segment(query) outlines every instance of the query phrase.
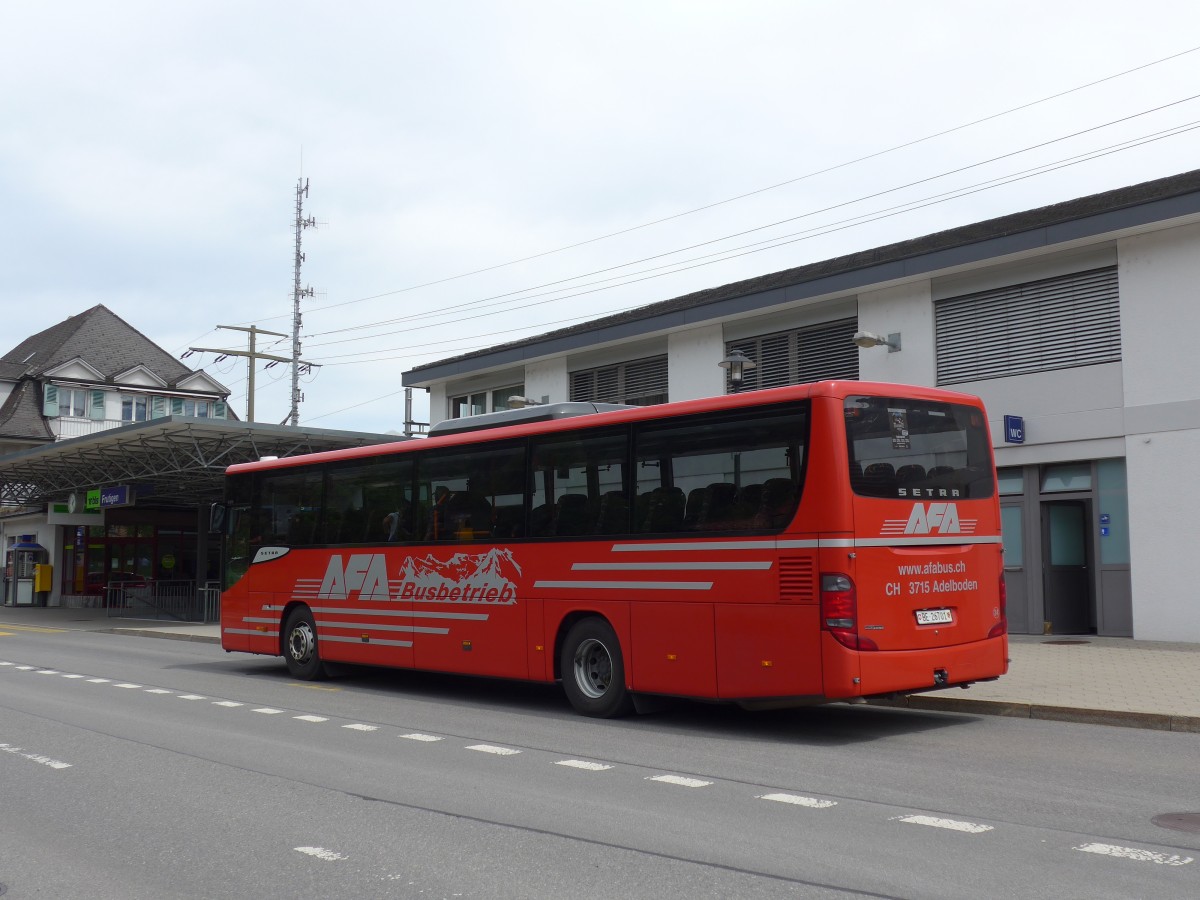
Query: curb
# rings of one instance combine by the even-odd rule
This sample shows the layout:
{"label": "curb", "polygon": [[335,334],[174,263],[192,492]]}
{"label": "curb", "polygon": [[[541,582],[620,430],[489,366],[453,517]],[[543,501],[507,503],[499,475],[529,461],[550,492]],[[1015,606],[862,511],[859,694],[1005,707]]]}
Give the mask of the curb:
{"label": "curb", "polygon": [[1126,727],[1175,732],[1200,733],[1200,717],[1168,714],[1043,705],[1034,703],[930,697],[918,695],[910,695],[894,700],[868,701],[871,705],[946,712],[956,712]]}
{"label": "curb", "polygon": [[105,633],[129,636],[147,637],[172,640],[203,643],[220,644],[220,636],[199,635],[152,629],[124,628],[118,628],[97,629],[94,633]]}

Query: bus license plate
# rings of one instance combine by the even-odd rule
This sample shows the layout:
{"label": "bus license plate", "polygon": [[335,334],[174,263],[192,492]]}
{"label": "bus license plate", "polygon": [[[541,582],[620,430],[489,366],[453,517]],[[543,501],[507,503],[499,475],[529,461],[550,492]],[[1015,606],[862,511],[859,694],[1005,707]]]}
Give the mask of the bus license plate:
{"label": "bus license plate", "polygon": [[938,624],[947,624],[952,622],[952,614],[950,609],[943,608],[941,609],[916,610],[916,620],[919,625]]}

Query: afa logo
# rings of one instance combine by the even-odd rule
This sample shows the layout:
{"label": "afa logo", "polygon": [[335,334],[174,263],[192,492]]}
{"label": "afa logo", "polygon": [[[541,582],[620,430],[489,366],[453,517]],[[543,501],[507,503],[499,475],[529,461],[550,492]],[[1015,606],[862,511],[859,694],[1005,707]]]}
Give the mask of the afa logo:
{"label": "afa logo", "polygon": [[884,535],[941,535],[974,534],[976,519],[960,519],[957,504],[936,502],[927,504],[914,503],[908,519],[885,519],[880,533]]}
{"label": "afa logo", "polygon": [[325,575],[318,590],[318,599],[331,600],[346,600],[352,592],[357,592],[360,600],[388,601],[391,597],[385,561],[383,554],[352,554],[344,564],[342,554],[333,554],[330,558]]}

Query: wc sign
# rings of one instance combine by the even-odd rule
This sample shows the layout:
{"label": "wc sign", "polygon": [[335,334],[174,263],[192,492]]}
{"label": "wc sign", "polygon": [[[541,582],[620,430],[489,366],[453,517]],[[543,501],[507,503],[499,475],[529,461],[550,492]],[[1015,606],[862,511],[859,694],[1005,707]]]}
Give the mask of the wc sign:
{"label": "wc sign", "polygon": [[1003,416],[1004,426],[1004,440],[1007,443],[1022,444],[1025,442],[1025,431],[1024,420],[1022,416],[1008,415]]}

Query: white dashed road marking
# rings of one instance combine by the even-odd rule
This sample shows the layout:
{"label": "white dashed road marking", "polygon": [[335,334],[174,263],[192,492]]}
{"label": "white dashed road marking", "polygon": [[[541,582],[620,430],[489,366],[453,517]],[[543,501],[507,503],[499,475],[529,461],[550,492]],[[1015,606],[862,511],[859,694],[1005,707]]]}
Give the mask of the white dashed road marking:
{"label": "white dashed road marking", "polygon": [[314,715],[300,715],[292,717],[295,719],[312,723],[328,722],[328,718]]}
{"label": "white dashed road marking", "polygon": [[772,793],[758,796],[758,799],[767,800],[816,809],[826,809],[837,805],[836,801],[825,800],[783,793]]}
{"label": "white dashed road marking", "polygon": [[150,689],[146,689],[145,693],[157,694],[161,695],[174,693],[171,691],[166,689],[158,688],[152,688]]}
{"label": "white dashed road marking", "polygon": [[208,698],[200,695],[190,694],[178,694],[179,699],[188,700],[204,700]]}
{"label": "white dashed road marking", "polygon": [[39,754],[27,751],[22,748],[6,743],[0,743],[0,750],[12,754],[17,755],[29,760],[49,767],[55,769],[63,769],[71,767],[72,764],[58,760]]}
{"label": "white dashed road marking", "polygon": [[230,708],[242,707],[244,704],[240,702],[224,700],[225,701],[213,701],[213,705],[215,705]]}
{"label": "white dashed road marking", "polygon": [[103,678],[87,678],[88,683],[93,683],[98,684],[105,683],[109,683],[111,679]]}
{"label": "white dashed road marking", "polygon": [[349,724],[341,726],[346,729],[355,730],[366,732],[373,732],[378,730],[378,726],[363,724]]}
{"label": "white dashed road marking", "polygon": [[613,769],[613,765],[577,760],[562,760],[555,763],[557,765],[592,771],[601,771]]}
{"label": "white dashed road marking", "polygon": [[119,688],[128,689],[138,689],[143,687],[139,684],[130,683],[117,683],[112,686]]}
{"label": "white dashed road marking", "polygon": [[928,816],[919,815],[894,817],[896,820],[911,824],[916,824],[968,833],[982,833],[993,830],[992,826]]}
{"label": "white dashed road marking", "polygon": [[442,737],[419,733],[410,733],[408,734],[400,735],[401,738],[421,742],[436,742],[444,740]]}
{"label": "white dashed road marking", "polygon": [[674,775],[661,775],[659,776],[650,776],[645,780],[650,780],[687,787],[694,788],[710,786],[714,782]]}
{"label": "white dashed road marking", "polygon": [[510,748],[484,744],[466,746],[466,749],[503,756],[519,754],[522,751]]}
{"label": "white dashed road marking", "polygon": [[254,709],[253,712],[271,715],[279,714],[283,713],[283,710],[272,708],[264,707]]}
{"label": "white dashed road marking", "polygon": [[1170,866],[1180,866],[1192,863],[1195,860],[1191,857],[1183,857],[1176,855],[1169,855],[1147,850],[1099,843],[1091,843],[1073,848],[1078,851]]}
{"label": "white dashed road marking", "polygon": [[348,859],[349,857],[331,850],[319,847],[295,847],[295,851],[326,861],[335,861]]}

